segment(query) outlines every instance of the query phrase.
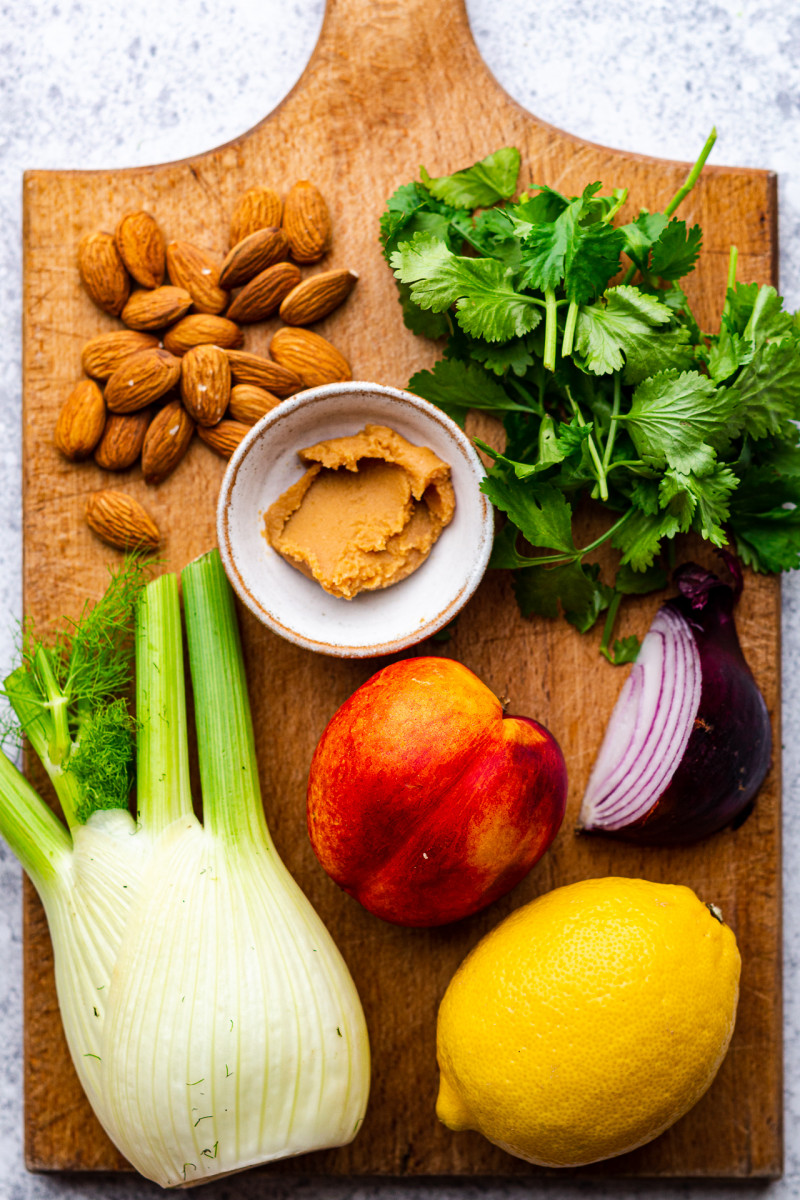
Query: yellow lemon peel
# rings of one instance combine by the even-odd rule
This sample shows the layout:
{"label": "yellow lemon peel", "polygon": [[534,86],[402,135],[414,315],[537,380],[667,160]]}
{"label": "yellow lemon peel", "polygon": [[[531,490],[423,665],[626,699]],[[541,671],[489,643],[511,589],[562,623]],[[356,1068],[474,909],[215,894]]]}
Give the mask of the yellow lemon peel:
{"label": "yellow lemon peel", "polygon": [[655,1138],[689,1110],[709,1087],[726,1053],[735,1021],[741,963],[735,937],[714,906],[704,904],[689,888],[624,878],[587,880],[557,889],[514,912],[479,943],[454,975],[440,1007],[436,1040],[441,1079],[436,1115],[453,1130],[474,1129],[515,1156],[546,1166],[577,1166],[624,1153]]}

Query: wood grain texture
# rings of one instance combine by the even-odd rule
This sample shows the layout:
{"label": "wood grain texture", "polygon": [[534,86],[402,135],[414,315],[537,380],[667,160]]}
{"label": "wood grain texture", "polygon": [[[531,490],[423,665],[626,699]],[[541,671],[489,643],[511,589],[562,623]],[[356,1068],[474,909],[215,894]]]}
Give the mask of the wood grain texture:
{"label": "wood grain texture", "polygon": [[[419,649],[458,657],[518,712],[534,715],[550,727],[564,748],[571,780],[567,820],[553,848],[514,892],[482,914],[449,928],[420,932],[384,926],[337,889],[314,860],[303,825],[306,772],[316,741],[336,707],[382,663],[335,661],[292,647],[241,614],[266,809],[278,850],[332,930],[355,976],[369,1022],[374,1062],[372,1095],[365,1125],[352,1146],[269,1167],[282,1173],[529,1176],[539,1173],[473,1134],[453,1134],[435,1121],[434,1014],[446,984],[465,952],[508,911],[555,885],[608,873],[685,883],[720,905],[738,937],[744,961],[740,1014],[731,1050],[711,1091],[687,1117],[650,1146],[588,1172],[595,1175],[775,1177],[782,1167],[779,778],[779,585],[775,580],[749,577],[738,617],[742,641],[772,715],[777,761],[745,826],[688,849],[661,851],[575,837],[573,828],[587,775],[625,673],[610,667],[597,653],[599,632],[583,638],[564,623],[520,619],[505,574],[489,575],[444,649]],[[472,41],[462,0],[330,0],[320,40],[301,82],[275,112],[241,139],[189,161],[124,171],[29,172],[24,181],[24,610],[43,627],[101,593],[113,555],[83,525],[84,497],[110,480],[97,467],[68,465],[53,449],[52,432],[60,404],[80,375],[80,348],[90,336],[119,326],[92,305],[78,284],[77,241],[89,230],[114,227],[121,213],[141,206],[155,214],[168,240],[180,238],[223,252],[234,202],[246,187],[267,183],[284,194],[298,178],[312,178],[328,200],[334,219],[334,246],[322,267],[352,267],[361,279],[349,302],[317,327],[353,362],[355,377],[400,386],[439,352],[403,328],[392,280],[377,243],[377,220],[387,196],[425,164],[435,175],[451,172],[508,143],[523,151],[522,184],[541,181],[571,193],[593,180],[630,189],[630,209],[662,207],[685,177],[687,166],[594,146],[535,120],[506,95],[489,74]],[[124,1168],[88,1108],[69,1061],[55,1002],[50,943],[39,903],[29,885],[25,894],[25,1062],[27,1162],[33,1170]],[[717,322],[731,240],[740,247],[739,277],[770,283],[776,274],[776,193],[774,176],[756,170],[708,168],[680,214],[703,225],[706,242],[691,297],[706,328]],[[196,440],[178,472],[158,488],[148,488],[134,469],[119,484],[145,503],[167,536],[165,567],[176,570],[214,544],[214,498],[225,464]],[[628,604],[620,633],[643,633],[659,601],[651,596]],[[275,321],[247,329],[246,350],[264,351]]]}

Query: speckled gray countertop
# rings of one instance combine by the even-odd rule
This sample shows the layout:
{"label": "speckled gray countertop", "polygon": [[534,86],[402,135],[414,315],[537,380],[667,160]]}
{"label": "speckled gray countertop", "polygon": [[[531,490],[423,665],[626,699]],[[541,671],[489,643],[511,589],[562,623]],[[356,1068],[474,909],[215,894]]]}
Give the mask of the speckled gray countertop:
{"label": "speckled gray countertop", "polygon": [[[6,0],[0,6],[0,291],[3,335],[0,350],[0,664],[10,660],[21,589],[20,441],[21,173],[26,168],[121,167],[173,159],[209,149],[246,130],[267,114],[297,79],[312,49],[322,20],[323,0],[55,0]],[[771,168],[780,175],[781,288],[792,309],[800,306],[800,11],[796,0],[672,0],[670,4],[648,0],[467,0],[477,45],[505,89],[537,116],[570,132],[607,145],[683,160],[693,158],[714,123],[720,134],[712,161]],[[800,771],[800,742],[793,737],[800,714],[800,577],[783,582],[786,1109],[786,1175],[775,1185],[627,1183],[575,1184],[567,1178],[538,1182],[335,1182],[303,1181],[301,1161],[296,1180],[240,1176],[202,1190],[213,1199],[298,1196],[299,1200],[444,1200],[484,1197],[513,1200],[541,1191],[556,1200],[586,1195],[637,1197],[737,1197],[768,1193],[771,1200],[800,1196],[800,901],[800,816],[796,809]],[[11,855],[0,845],[0,1200],[139,1200],[159,1190],[134,1178],[36,1176],[25,1173],[22,1156],[20,871]]]}

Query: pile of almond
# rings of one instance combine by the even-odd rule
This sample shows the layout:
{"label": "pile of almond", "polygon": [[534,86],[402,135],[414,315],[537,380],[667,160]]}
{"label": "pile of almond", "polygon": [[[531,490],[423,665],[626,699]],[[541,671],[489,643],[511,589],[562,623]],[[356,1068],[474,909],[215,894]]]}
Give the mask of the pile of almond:
{"label": "pile of almond", "polygon": [[[143,211],[124,214],[114,233],[94,232],[81,239],[77,263],[86,293],[101,309],[120,318],[126,328],[94,337],[84,347],[81,359],[86,376],[65,399],[53,437],[60,452],[75,462],[92,458],[103,470],[124,471],[140,460],[145,483],[158,484],[170,475],[185,455],[194,434],[221,456],[229,458],[251,426],[284,398],[304,388],[352,379],[349,363],[330,342],[305,327],[327,316],[347,298],[359,277],[352,271],[337,268],[303,278],[299,266],[319,262],[331,246],[331,220],[326,202],[314,184],[304,180],[293,185],[284,202],[272,188],[255,187],[242,194],[231,220],[231,247],[224,260],[185,240],[167,243],[153,216]],[[90,527],[111,546],[156,549],[161,539],[155,523],[135,498],[107,489],[89,498],[86,514]],[[245,352],[242,327],[277,315],[285,322],[271,338],[268,356]]]}

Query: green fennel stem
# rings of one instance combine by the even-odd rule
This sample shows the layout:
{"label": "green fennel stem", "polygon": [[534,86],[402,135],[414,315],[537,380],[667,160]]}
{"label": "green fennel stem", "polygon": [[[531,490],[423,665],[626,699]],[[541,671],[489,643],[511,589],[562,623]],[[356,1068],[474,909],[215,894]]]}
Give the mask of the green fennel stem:
{"label": "green fennel stem", "polygon": [[137,614],[135,642],[136,658],[136,707],[139,730],[137,740],[137,797],[139,820],[156,834],[179,818],[193,813],[190,787],[182,632],[177,579],[176,575],[164,575],[149,584],[141,594]]}
{"label": "green fennel stem", "polygon": [[40,893],[57,874],[60,860],[71,851],[72,841],[62,822],[53,814],[21,773],[0,750],[0,834],[7,842]]}
{"label": "green fennel stem", "polygon": [[53,733],[49,748],[49,757],[53,763],[62,766],[66,764],[71,746],[71,740],[68,717],[68,701],[56,680],[49,652],[41,644],[36,650],[33,659],[33,668],[39,679],[47,699],[47,705],[53,721]]}
{"label": "green fennel stem", "polygon": [[80,793],[76,779],[51,757],[51,748],[56,741],[55,727],[52,709],[44,706],[28,667],[20,665],[4,682],[5,693],[29,742],[45,769],[57,794],[65,818],[70,829],[80,823],[76,817],[81,801]]}
{"label": "green fennel stem", "polygon": [[203,795],[204,822],[214,835],[241,844],[273,848],[264,816],[243,657],[232,592],[218,554],[215,550],[189,564],[182,573],[183,597],[194,698],[200,772]]}

